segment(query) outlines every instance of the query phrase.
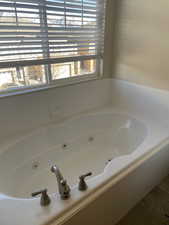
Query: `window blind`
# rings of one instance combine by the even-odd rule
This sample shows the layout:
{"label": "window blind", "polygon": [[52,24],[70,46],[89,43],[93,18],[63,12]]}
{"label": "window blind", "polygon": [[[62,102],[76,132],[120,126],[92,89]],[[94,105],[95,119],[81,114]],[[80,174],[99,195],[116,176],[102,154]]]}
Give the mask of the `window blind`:
{"label": "window blind", "polygon": [[46,64],[61,62],[81,60],[92,59],[100,57],[103,51],[104,9],[105,0],[24,0],[20,1],[12,0],[0,0],[0,67],[19,66]]}

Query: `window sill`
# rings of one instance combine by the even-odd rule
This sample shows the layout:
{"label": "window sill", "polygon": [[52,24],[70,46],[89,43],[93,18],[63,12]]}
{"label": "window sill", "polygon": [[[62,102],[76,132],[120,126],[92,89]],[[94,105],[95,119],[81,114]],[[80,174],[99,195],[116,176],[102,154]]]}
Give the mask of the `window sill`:
{"label": "window sill", "polygon": [[30,94],[34,92],[45,91],[49,89],[63,87],[67,86],[74,85],[78,84],[82,82],[86,82],[98,79],[101,77],[95,74],[86,74],[88,75],[83,75],[74,77],[61,79],[55,80],[52,81],[51,84],[47,84],[35,86],[31,86],[24,88],[12,90],[5,91],[1,91],[0,94],[0,98],[8,97],[17,96],[28,94]]}

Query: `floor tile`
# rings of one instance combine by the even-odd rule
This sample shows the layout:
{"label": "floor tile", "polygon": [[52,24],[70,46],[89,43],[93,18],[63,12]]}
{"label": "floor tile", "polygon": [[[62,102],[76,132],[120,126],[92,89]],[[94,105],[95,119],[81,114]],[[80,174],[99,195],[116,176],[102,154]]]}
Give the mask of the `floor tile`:
{"label": "floor tile", "polygon": [[139,204],[137,204],[135,208],[129,212],[127,216],[122,219],[118,224],[119,225],[169,225],[169,177],[168,177],[157,187],[152,190]]}

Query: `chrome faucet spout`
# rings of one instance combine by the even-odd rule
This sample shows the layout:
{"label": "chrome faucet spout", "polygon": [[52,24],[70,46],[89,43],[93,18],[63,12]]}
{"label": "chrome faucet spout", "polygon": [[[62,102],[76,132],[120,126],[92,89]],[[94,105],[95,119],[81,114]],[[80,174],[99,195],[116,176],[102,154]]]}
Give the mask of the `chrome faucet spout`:
{"label": "chrome faucet spout", "polygon": [[51,172],[55,174],[57,181],[58,185],[59,193],[61,197],[61,199],[68,199],[70,196],[70,192],[71,190],[68,184],[67,185],[67,181],[64,178],[59,169],[56,165],[55,165],[51,167]]}
{"label": "chrome faucet spout", "polygon": [[53,172],[56,176],[58,183],[60,183],[60,181],[64,179],[62,174],[61,173],[59,169],[59,168],[55,165],[51,167],[51,172]]}

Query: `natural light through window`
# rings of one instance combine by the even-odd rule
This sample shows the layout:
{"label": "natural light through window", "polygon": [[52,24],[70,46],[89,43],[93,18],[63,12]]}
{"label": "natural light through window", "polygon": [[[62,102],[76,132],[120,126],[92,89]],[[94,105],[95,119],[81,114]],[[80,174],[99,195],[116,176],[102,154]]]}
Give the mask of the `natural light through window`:
{"label": "natural light through window", "polygon": [[26,0],[22,1],[10,0],[0,0],[0,91],[15,90],[42,85],[49,85],[58,79],[71,78],[78,76],[98,74],[99,66],[103,51],[104,11],[105,6],[104,4],[105,0]]}

